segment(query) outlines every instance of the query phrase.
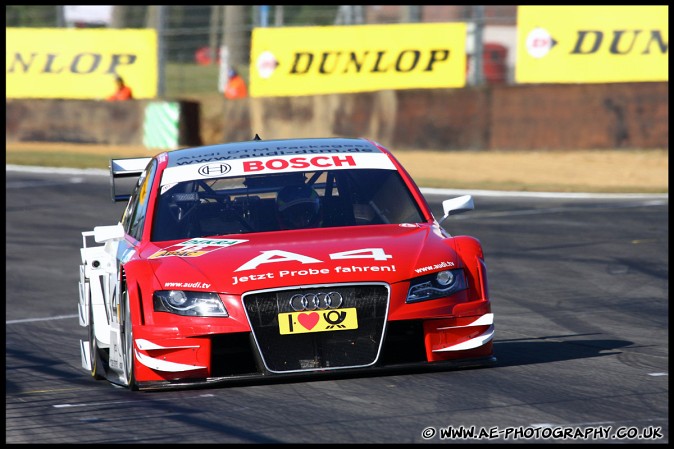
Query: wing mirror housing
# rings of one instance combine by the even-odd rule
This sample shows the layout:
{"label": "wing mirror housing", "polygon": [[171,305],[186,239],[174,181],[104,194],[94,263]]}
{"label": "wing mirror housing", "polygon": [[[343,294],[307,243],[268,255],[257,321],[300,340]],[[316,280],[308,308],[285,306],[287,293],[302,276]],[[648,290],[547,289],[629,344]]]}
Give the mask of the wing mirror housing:
{"label": "wing mirror housing", "polygon": [[440,225],[449,216],[469,211],[474,209],[474,204],[473,199],[471,195],[464,195],[459,197],[451,199],[444,200],[442,204],[443,208],[444,214],[442,218],[439,223]]}

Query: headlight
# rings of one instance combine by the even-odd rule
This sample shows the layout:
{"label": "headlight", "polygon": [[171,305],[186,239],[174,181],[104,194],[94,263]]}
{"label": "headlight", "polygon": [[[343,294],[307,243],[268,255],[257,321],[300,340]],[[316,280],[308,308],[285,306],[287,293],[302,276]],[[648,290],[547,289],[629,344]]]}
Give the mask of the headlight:
{"label": "headlight", "polygon": [[416,278],[411,281],[406,301],[408,303],[429,300],[448,296],[468,288],[463,269],[456,269],[454,270],[447,270]]}
{"label": "headlight", "polygon": [[228,317],[228,313],[218,294],[210,292],[168,290],[166,291],[155,291],[153,297],[154,311],[161,312],[166,312],[180,315],[191,316]]}

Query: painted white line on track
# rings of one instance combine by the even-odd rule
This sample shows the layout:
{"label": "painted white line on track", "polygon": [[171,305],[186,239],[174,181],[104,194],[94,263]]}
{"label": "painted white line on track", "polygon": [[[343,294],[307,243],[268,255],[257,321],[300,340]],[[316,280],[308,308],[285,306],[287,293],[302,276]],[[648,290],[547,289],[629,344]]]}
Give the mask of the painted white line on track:
{"label": "painted white line on track", "polygon": [[82,183],[84,178],[71,178],[65,182],[35,181],[17,182],[6,182],[6,189],[21,189],[35,187],[48,187],[62,185]]}
{"label": "painted white line on track", "polygon": [[[424,188],[420,187],[421,193],[426,194],[451,195],[463,195],[470,194],[474,196],[511,197],[552,198],[583,198],[598,199],[651,198],[668,198],[668,193],[654,194],[626,193],[574,193],[552,192],[529,192],[507,191],[476,190],[458,189]],[[110,176],[110,170],[89,168],[85,169],[54,167],[26,166],[10,164],[6,166],[6,171],[16,171],[34,173],[69,174]]]}
{"label": "painted white line on track", "polygon": [[11,324],[31,322],[46,321],[75,318],[79,315],[75,314],[73,315],[63,315],[51,317],[37,318],[32,318],[6,321],[6,324]]}
{"label": "painted white line on track", "polygon": [[454,189],[426,188],[420,187],[421,193],[426,194],[451,195],[464,195],[469,194],[475,196],[508,197],[554,198],[569,199],[637,199],[668,198],[668,193],[651,194],[631,193],[576,193],[554,192],[530,192],[508,191],[501,191]]}
{"label": "painted white line on track", "polygon": [[585,207],[577,207],[573,206],[565,207],[557,207],[541,209],[531,209],[516,211],[484,212],[480,212],[476,211],[471,214],[451,216],[452,220],[476,220],[486,218],[500,218],[513,216],[536,215],[578,211],[601,210],[608,210],[641,207],[662,206],[668,203],[662,200],[653,200],[649,201],[611,204],[605,203],[598,207],[592,207],[592,210]]}
{"label": "painted white line on track", "polygon": [[33,173],[61,174],[80,175],[98,175],[110,176],[110,170],[92,168],[82,169],[73,168],[55,167],[31,166],[27,166],[8,164],[6,167],[6,171],[13,171]]}

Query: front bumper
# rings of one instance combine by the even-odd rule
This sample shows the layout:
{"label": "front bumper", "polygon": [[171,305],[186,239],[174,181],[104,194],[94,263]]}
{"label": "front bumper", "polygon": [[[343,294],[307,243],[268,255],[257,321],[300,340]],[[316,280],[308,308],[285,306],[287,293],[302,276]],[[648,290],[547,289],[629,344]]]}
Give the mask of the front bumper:
{"label": "front bumper", "polygon": [[341,306],[358,310],[359,327],[355,329],[285,335],[280,333],[279,316],[287,317],[288,296],[300,291],[305,295],[327,288],[311,286],[293,290],[273,290],[254,292],[244,295],[242,301],[249,327],[233,329],[220,326],[134,326],[135,371],[137,383],[141,389],[175,386],[184,387],[252,379],[320,375],[335,371],[358,373],[404,367],[419,366],[453,368],[484,366],[494,364],[493,345],[494,327],[490,304],[488,300],[464,301],[450,309],[452,315],[427,318],[427,310],[420,316],[407,315],[402,319],[391,319],[389,286],[382,284],[349,284],[331,285],[328,289],[339,291],[345,300]]}

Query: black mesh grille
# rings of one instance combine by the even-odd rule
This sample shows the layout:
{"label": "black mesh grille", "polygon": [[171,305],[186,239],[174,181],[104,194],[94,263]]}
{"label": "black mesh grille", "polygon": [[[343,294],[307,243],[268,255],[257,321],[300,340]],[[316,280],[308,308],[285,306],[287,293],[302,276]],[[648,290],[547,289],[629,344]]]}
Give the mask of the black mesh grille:
{"label": "black mesh grille", "polygon": [[[243,301],[257,344],[266,367],[272,372],[281,372],[365,366],[373,364],[377,359],[381,346],[388,305],[388,288],[383,285],[333,285],[316,288],[297,288],[285,290],[263,292],[245,295]],[[342,294],[343,302],[339,309],[350,308],[357,309],[358,328],[351,330],[340,330],[284,335],[280,333],[278,313],[294,312],[290,305],[290,298],[296,294],[334,292]]]}

